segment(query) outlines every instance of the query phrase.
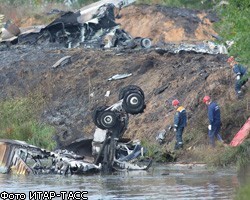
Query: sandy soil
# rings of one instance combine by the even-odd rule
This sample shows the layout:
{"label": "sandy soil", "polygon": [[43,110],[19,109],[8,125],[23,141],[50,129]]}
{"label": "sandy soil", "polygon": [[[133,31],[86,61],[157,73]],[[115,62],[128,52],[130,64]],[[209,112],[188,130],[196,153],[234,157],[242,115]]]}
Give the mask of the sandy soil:
{"label": "sandy soil", "polygon": [[184,9],[174,9],[165,7],[157,6],[149,6],[145,5],[141,6],[134,6],[132,5],[121,10],[121,18],[116,21],[121,24],[121,27],[130,33],[134,37],[138,36],[151,38],[155,44],[162,42],[172,42],[177,43],[185,41],[194,42],[213,39],[211,35],[216,35],[216,33],[213,29],[212,24],[213,22],[218,20],[210,14],[201,11],[197,11]]}

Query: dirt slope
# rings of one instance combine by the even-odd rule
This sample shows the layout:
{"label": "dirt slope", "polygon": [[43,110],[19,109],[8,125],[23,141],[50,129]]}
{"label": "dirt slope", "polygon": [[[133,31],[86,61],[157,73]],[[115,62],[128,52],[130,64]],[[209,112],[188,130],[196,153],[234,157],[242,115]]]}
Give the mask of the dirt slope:
{"label": "dirt slope", "polygon": [[190,10],[184,9],[174,8],[176,9],[159,6],[147,6],[149,5],[135,6],[133,5],[128,7],[123,8],[120,13],[121,18],[116,21],[121,24],[121,27],[130,33],[134,37],[139,36],[144,37],[148,37],[152,39],[154,44],[159,44],[163,42],[172,42],[177,43],[185,41],[194,42],[205,40],[209,40],[213,39],[211,35],[216,35],[216,32],[213,30],[212,23],[218,20],[215,15],[201,11]]}
{"label": "dirt slope", "polygon": [[[201,54],[193,52],[182,52],[177,54],[156,52],[154,48],[150,49],[121,51],[115,50],[95,50],[78,48],[74,49],[59,49],[55,47],[23,46],[13,46],[1,49],[0,56],[0,82],[1,98],[24,96],[31,92],[41,92],[47,100],[47,105],[41,115],[41,119],[51,124],[57,128],[57,138],[59,146],[64,146],[79,138],[92,138],[95,128],[90,114],[97,105],[111,105],[117,101],[120,88],[130,84],[138,85],[144,90],[147,107],[144,113],[130,117],[129,127],[124,136],[136,139],[144,139],[155,141],[156,132],[172,123],[174,112],[171,106],[171,101],[177,97],[187,109],[189,118],[189,125],[186,130],[186,135],[192,130],[197,129],[197,121],[203,130],[199,137],[206,138],[206,109],[201,101],[204,95],[210,95],[221,104],[229,103],[235,101],[231,71],[226,64],[226,55],[217,55]],[[123,28],[134,36],[151,37],[155,44],[163,42],[180,42],[186,40],[190,42],[211,39],[211,34],[215,34],[211,25],[214,20],[210,19],[205,13],[196,11],[175,9],[156,6],[130,6],[121,11],[121,18],[117,20]],[[52,68],[53,64],[64,56],[71,56],[71,62],[63,66]],[[125,79],[108,81],[114,74],[132,73],[132,76]],[[103,96],[109,89],[112,94],[108,97]],[[224,130],[233,128],[225,125]],[[184,140],[192,140],[188,137]]]}

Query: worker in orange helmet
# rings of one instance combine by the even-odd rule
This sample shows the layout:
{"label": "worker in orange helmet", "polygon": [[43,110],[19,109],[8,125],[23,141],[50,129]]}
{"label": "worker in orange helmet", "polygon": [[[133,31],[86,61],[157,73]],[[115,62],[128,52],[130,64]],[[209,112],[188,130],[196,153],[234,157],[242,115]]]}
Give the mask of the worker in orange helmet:
{"label": "worker in orange helmet", "polygon": [[215,139],[213,138],[217,137],[220,142],[224,143],[220,134],[219,134],[221,126],[221,122],[220,109],[217,103],[212,101],[211,100],[210,96],[206,96],[203,98],[203,102],[208,106],[208,117],[210,125],[209,123],[208,127],[208,134],[210,142],[210,145],[213,147],[215,147]]}
{"label": "worker in orange helmet", "polygon": [[247,69],[243,66],[238,63],[233,56],[230,56],[227,61],[228,64],[232,67],[233,71],[235,74],[236,79],[235,86],[235,91],[238,99],[242,97],[242,93],[241,88],[246,84],[248,80]]}
{"label": "worker in orange helmet", "polygon": [[176,99],[172,101],[172,105],[176,110],[176,112],[174,118],[174,130],[176,133],[176,139],[175,150],[182,148],[183,148],[183,142],[182,137],[185,126],[186,128],[187,122],[187,117],[185,108],[182,106],[180,106],[180,102]]}

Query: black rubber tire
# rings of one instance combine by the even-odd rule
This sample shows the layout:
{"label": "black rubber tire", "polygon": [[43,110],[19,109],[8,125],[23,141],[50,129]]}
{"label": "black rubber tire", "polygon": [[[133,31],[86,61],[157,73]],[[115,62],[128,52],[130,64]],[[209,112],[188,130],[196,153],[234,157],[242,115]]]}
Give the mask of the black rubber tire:
{"label": "black rubber tire", "polygon": [[101,125],[99,118],[101,114],[102,114],[104,110],[108,108],[108,106],[97,106],[92,115],[92,118],[95,125],[99,128],[104,130],[106,129],[105,127]]}
{"label": "black rubber tire", "polygon": [[144,48],[150,48],[152,44],[150,39],[146,38],[143,38],[141,41],[141,47]]}
{"label": "black rubber tire", "polygon": [[145,97],[143,90],[138,86],[136,85],[129,85],[127,86],[126,86],[120,90],[119,95],[119,99],[117,100],[119,100],[123,99],[125,94],[129,91],[133,92],[137,92],[141,94],[143,97],[144,99]]}
{"label": "black rubber tire", "polygon": [[107,111],[103,111],[98,117],[98,121],[100,122],[100,125],[106,129],[110,129],[116,126],[118,122],[118,119],[116,114],[115,113],[115,112],[108,110]]}
{"label": "black rubber tire", "polygon": [[132,94],[129,90],[125,95],[123,99],[122,106],[124,110],[128,113],[133,114],[138,114],[143,112],[145,108],[145,106],[144,97],[140,94],[137,92],[132,92]]}

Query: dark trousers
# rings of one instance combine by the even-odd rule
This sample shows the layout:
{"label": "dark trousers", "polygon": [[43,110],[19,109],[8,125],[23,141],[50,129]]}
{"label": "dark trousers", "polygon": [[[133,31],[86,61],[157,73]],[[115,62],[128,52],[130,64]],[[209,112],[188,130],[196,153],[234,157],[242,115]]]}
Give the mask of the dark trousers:
{"label": "dark trousers", "polygon": [[212,129],[208,131],[209,141],[210,139],[210,145],[213,147],[215,147],[215,138],[216,136],[219,141],[223,141],[221,135],[219,134],[221,126],[219,125],[212,125]]}
{"label": "dark trousers", "polygon": [[182,137],[184,129],[184,127],[178,127],[176,133],[176,137],[177,145],[182,145],[183,143]]}
{"label": "dark trousers", "polygon": [[237,94],[240,90],[241,92],[241,87],[247,83],[248,79],[246,76],[244,76],[239,79],[241,80],[237,80],[235,83],[235,90]]}

